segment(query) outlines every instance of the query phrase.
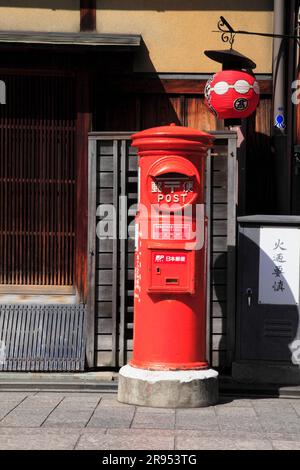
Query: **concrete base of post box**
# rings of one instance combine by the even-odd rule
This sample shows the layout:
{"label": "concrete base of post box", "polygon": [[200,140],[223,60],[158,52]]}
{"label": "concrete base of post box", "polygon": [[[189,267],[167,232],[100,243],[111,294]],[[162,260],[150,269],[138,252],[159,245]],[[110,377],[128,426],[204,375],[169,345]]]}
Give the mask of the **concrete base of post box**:
{"label": "concrete base of post box", "polygon": [[157,371],[134,368],[128,364],[120,369],[119,375],[118,394],[118,401],[129,404],[151,407],[172,408],[183,408],[204,407],[214,405],[218,402],[218,374],[214,369],[181,371]]}

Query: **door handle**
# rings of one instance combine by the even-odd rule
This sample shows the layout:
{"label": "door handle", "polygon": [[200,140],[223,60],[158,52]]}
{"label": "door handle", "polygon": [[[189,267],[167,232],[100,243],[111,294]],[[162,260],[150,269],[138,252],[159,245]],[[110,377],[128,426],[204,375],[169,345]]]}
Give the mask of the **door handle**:
{"label": "door handle", "polygon": [[252,297],[252,290],[251,288],[247,288],[246,291],[247,299],[247,303],[249,308],[251,307]]}

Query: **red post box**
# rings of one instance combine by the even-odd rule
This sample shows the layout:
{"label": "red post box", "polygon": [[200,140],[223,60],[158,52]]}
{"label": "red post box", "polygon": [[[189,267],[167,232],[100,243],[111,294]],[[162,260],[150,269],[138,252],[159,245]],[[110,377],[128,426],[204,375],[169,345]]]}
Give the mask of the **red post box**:
{"label": "red post box", "polygon": [[205,157],[213,139],[211,135],[198,130],[172,125],[149,129],[133,135],[133,146],[138,147],[139,163],[139,209],[136,220],[135,282],[134,299],[134,330],[133,357],[130,363],[132,367],[151,370],[195,370],[208,368],[206,357],[206,262],[207,256],[206,223],[204,212]]}
{"label": "red post box", "polygon": [[206,276],[207,244],[206,229],[207,225],[204,215],[204,187],[205,159],[207,150],[212,144],[213,136],[198,130],[172,125],[149,129],[133,135],[133,145],[138,148],[139,162],[139,207],[136,219],[134,314],[134,333],[133,356],[130,363],[122,367],[119,373],[118,401],[135,405],[174,408],[208,406],[218,402],[218,373],[209,367],[206,358]]}

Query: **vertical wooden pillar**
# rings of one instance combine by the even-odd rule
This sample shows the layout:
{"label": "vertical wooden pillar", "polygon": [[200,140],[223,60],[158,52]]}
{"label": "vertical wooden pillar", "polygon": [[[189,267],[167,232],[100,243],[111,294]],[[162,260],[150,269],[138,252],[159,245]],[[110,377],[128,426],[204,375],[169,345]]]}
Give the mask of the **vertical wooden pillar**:
{"label": "vertical wooden pillar", "polygon": [[[94,302],[88,297],[88,293],[93,296],[94,291],[89,293],[87,290],[93,286],[88,285],[87,247],[88,239],[88,133],[90,129],[91,117],[90,74],[82,61],[77,77],[77,173],[78,177],[77,196],[77,240],[76,257],[76,278],[77,286],[82,302],[88,302],[88,306],[86,324],[87,345],[86,350],[86,358],[89,369],[94,367],[95,310],[94,309]],[[91,32],[96,31],[96,0],[80,0],[80,31],[85,32]]]}
{"label": "vertical wooden pillar", "polygon": [[90,121],[91,117],[90,104],[90,75],[88,70],[86,70],[82,64],[77,73],[77,140],[77,189],[76,212],[76,219],[77,223],[76,232],[76,270],[75,275],[77,288],[81,301],[86,302],[87,296],[87,234],[88,212],[88,133],[90,129]]}
{"label": "vertical wooden pillar", "polygon": [[96,0],[80,0],[80,31],[95,31],[96,29]]}

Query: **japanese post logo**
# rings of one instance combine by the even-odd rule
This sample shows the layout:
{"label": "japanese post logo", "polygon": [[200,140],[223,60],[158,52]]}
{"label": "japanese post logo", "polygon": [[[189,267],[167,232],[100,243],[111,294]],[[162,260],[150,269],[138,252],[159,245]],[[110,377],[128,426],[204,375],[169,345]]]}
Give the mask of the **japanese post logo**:
{"label": "japanese post logo", "polygon": [[164,262],[165,259],[165,255],[160,255],[156,254],[155,257],[155,261],[156,263],[160,263]]}

